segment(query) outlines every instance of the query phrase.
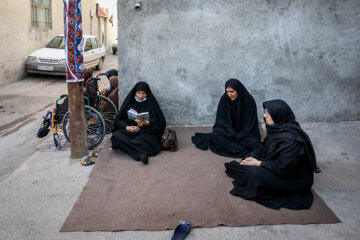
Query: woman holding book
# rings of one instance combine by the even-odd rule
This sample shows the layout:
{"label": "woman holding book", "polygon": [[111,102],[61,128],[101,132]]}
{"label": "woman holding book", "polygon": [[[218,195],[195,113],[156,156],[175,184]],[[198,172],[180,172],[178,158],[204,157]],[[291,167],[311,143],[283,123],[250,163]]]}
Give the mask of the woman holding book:
{"label": "woman holding book", "polygon": [[161,109],[148,84],[144,82],[138,82],[129,93],[125,99],[115,120],[115,124],[111,140],[113,149],[120,149],[124,151],[137,161],[141,161],[144,165],[148,163],[148,156],[153,156],[160,152],[162,148],[161,137],[166,125],[166,121]]}
{"label": "woman holding book", "polygon": [[285,208],[294,209],[309,209],[313,200],[311,189],[313,182],[313,174],[316,169],[316,159],[313,147],[310,139],[300,126],[295,120],[295,115],[289,106],[283,100],[271,100],[263,103],[265,113],[264,116],[266,122],[267,136],[262,144],[244,160],[240,162],[234,161],[225,164],[227,175],[233,179],[234,188],[230,193],[248,200],[252,200],[260,204],[273,209]]}
{"label": "woman holding book", "polygon": [[248,154],[256,148],[260,142],[260,134],[258,126],[258,122],[256,105],[254,99],[241,82],[236,79],[230,79],[225,84],[225,92],[221,98],[218,105],[215,124],[211,133],[197,133],[192,137],[192,141],[198,149],[205,150],[209,148],[214,153],[222,156],[240,158]]}

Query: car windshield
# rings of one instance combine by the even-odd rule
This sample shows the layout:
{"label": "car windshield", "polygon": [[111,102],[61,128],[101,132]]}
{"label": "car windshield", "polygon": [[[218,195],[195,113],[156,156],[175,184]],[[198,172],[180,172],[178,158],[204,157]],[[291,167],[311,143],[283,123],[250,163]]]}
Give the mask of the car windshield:
{"label": "car windshield", "polygon": [[48,48],[54,48],[63,49],[65,48],[64,37],[65,36],[57,36],[49,42],[45,47]]}

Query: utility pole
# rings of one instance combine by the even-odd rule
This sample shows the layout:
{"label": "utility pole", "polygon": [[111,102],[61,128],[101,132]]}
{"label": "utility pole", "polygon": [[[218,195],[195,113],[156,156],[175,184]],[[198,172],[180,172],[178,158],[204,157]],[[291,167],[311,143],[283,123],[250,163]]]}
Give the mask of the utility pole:
{"label": "utility pole", "polygon": [[70,115],[70,129],[71,157],[74,159],[83,157],[88,154],[87,138],[86,133],[85,118],[84,97],[83,93],[84,85],[83,43],[82,40],[82,23],[81,0],[63,0],[64,4],[64,24],[65,46],[66,63],[67,67],[66,79],[68,91],[68,100]]}
{"label": "utility pole", "polygon": [[70,130],[71,134],[70,136],[71,142],[70,140],[71,148],[71,156],[73,159],[82,158],[88,154],[88,149],[86,131],[85,119],[84,98],[83,92],[84,84],[83,82],[77,82],[73,83],[67,83],[68,93],[68,99],[70,115]]}

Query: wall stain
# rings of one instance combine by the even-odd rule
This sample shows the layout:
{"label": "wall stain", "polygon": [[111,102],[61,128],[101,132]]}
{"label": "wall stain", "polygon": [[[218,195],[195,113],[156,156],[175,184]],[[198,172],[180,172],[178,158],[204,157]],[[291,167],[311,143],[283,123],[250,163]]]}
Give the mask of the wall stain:
{"label": "wall stain", "polygon": [[274,78],[273,80],[274,84],[281,85],[287,85],[291,84],[291,80],[289,79],[283,78],[279,77],[281,78]]}
{"label": "wall stain", "polygon": [[185,81],[187,78],[187,70],[183,68],[178,68],[175,75],[181,79],[179,80]]}

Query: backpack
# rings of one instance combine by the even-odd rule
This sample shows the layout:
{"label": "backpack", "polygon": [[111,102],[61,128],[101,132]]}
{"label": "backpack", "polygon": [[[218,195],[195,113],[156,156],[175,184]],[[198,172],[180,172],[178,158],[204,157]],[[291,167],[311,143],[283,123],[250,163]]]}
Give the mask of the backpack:
{"label": "backpack", "polygon": [[162,136],[162,144],[164,149],[167,150],[172,151],[176,151],[178,146],[177,145],[177,138],[175,130],[174,130],[167,128],[166,128]]}

